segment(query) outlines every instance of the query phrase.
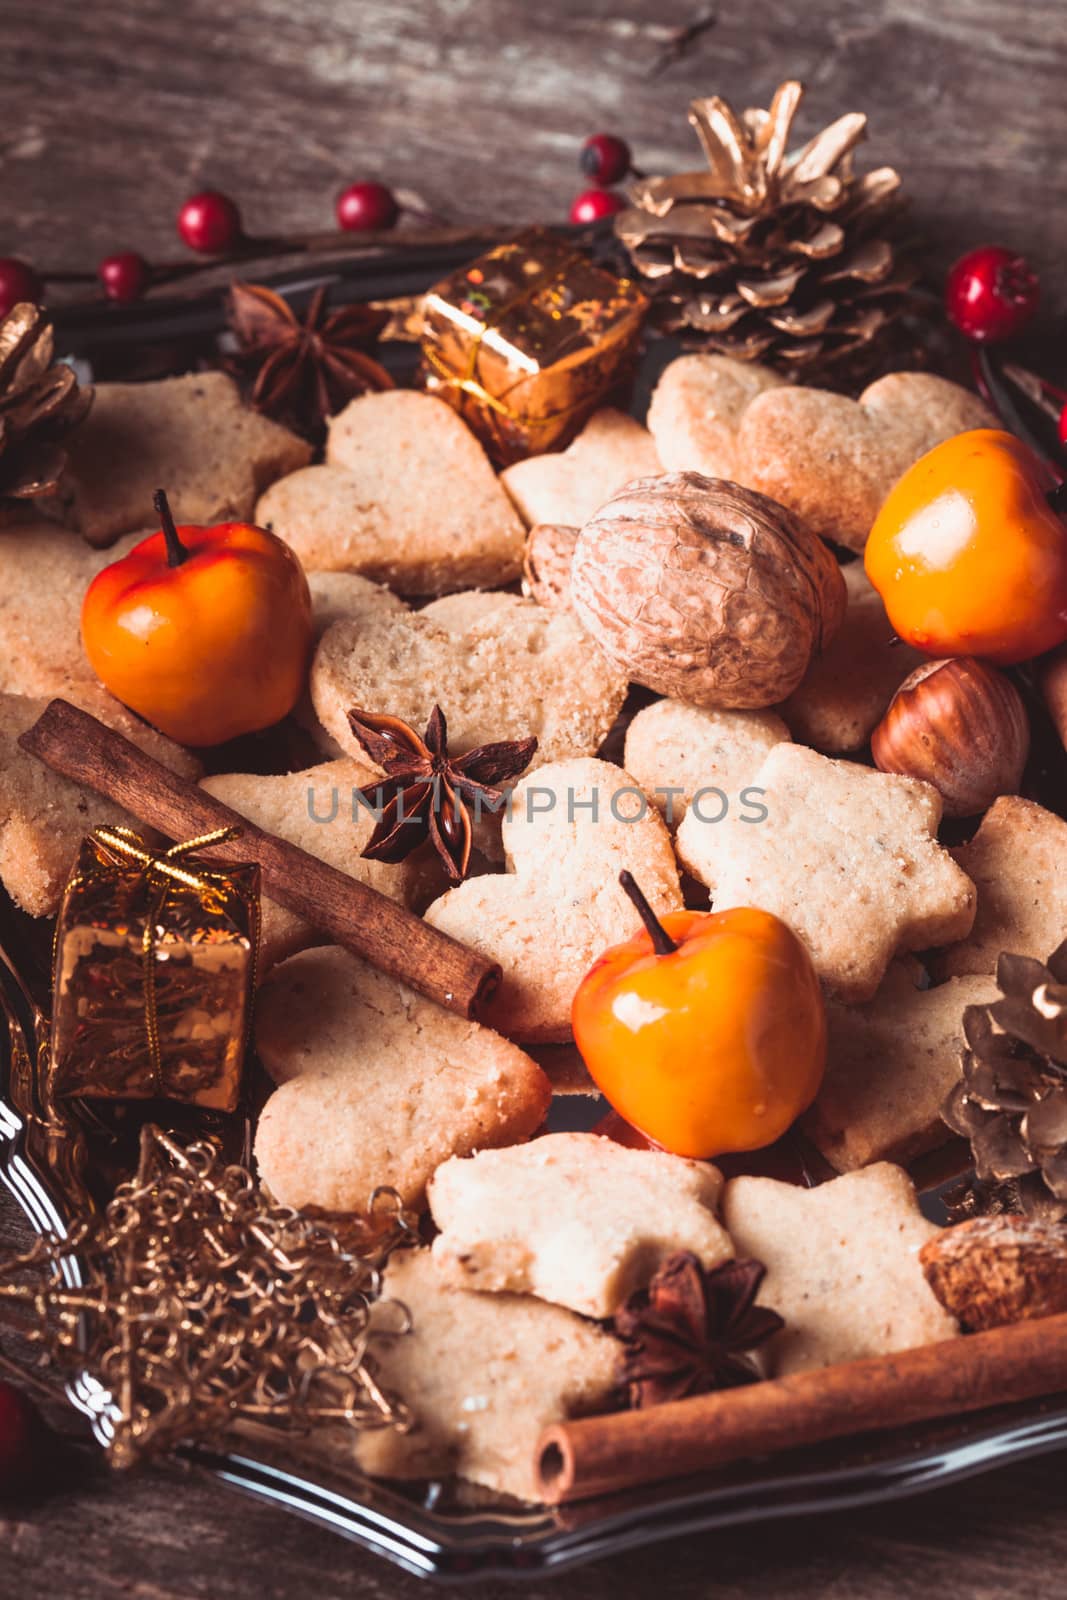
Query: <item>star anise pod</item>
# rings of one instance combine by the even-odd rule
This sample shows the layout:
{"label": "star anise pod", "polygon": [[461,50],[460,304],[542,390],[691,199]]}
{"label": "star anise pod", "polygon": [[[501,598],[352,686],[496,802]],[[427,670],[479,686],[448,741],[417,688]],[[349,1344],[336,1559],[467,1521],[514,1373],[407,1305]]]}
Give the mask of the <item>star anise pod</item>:
{"label": "star anise pod", "polygon": [[393,379],[371,353],[388,321],[389,312],[363,305],[351,305],[330,313],[326,304],[326,285],[316,289],[301,319],[283,297],[265,286],[236,281],[231,284],[229,318],[239,349],[229,364],[250,383],[249,400],[253,407],[310,435],[320,432],[326,420],[363,392],[393,388]]}
{"label": "star anise pod", "polygon": [[630,1406],[638,1408],[759,1381],[763,1374],[752,1352],[786,1325],[776,1312],[754,1304],[766,1270],[760,1262],[731,1260],[709,1272],[692,1252],[678,1252],[665,1261],[646,1289],[633,1294],[614,1317],[615,1332],[626,1342],[621,1377],[628,1389]]}
{"label": "star anise pod", "polygon": [[384,769],[386,781],[357,791],[366,804],[382,809],[373,834],[361,855],[366,858],[395,863],[404,859],[427,838],[431,840],[453,885],[462,881],[468,869],[472,844],[472,820],[469,806],[496,811],[505,799],[499,786],[518,776],[529,764],[537,748],[537,738],[489,743],[457,757],[448,754],[446,718],[436,704],[422,738],[400,718],[353,709],[347,714],[352,731],[371,760]]}

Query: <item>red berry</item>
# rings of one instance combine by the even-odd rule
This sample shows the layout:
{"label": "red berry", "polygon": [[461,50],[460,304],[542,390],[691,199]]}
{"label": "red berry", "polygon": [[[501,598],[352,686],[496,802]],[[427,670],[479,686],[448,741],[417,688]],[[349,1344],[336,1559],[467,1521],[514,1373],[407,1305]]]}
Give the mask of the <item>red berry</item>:
{"label": "red berry", "polygon": [[97,275],[107,298],[118,303],[129,303],[140,298],[148,282],[150,270],[147,262],[138,252],[124,251],[104,258],[98,265]]}
{"label": "red berry", "polygon": [[399,207],[393,192],[382,184],[372,181],[364,181],[351,184],[338,195],[335,206],[335,214],[339,228],[348,231],[378,231],[390,229],[396,224],[399,214]]}
{"label": "red berry", "polygon": [[1058,434],[1059,440],[1062,445],[1067,446],[1067,405],[1066,403],[1060,413],[1058,427]]}
{"label": "red berry", "polygon": [[243,234],[240,213],[235,203],[223,193],[209,190],[197,194],[185,200],[178,214],[177,223],[178,232],[187,246],[197,252],[208,254],[220,254],[235,248]]}
{"label": "red berry", "polygon": [[39,303],[43,296],[43,285],[37,273],[26,263],[16,258],[0,258],[0,316],[6,315],[15,304],[22,302]]}
{"label": "red berry", "polygon": [[965,336],[978,342],[996,342],[1016,335],[1029,323],[1036,312],[1039,299],[1038,278],[1025,258],[1001,246],[983,246],[962,257],[950,270],[946,284],[946,309],[951,319]]}
{"label": "red berry", "polygon": [[625,208],[626,202],[623,197],[612,191],[600,189],[590,189],[577,196],[570,207],[569,220],[576,224],[590,224],[617,213]]}
{"label": "red berry", "polygon": [[36,1408],[26,1394],[5,1381],[0,1380],[0,1495],[9,1495],[23,1488],[31,1479],[37,1464],[44,1425]]}
{"label": "red berry", "polygon": [[580,170],[593,183],[602,187],[608,187],[617,183],[627,176],[632,167],[631,150],[625,141],[611,134],[599,133],[587,139],[581,148],[579,159]]}

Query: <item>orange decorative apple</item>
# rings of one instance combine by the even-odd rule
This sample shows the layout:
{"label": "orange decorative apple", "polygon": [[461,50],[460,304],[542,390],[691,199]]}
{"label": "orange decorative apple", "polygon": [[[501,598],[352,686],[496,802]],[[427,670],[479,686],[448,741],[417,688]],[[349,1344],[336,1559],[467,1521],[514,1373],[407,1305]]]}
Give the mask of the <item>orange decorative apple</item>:
{"label": "orange decorative apple", "polygon": [[934,657],[975,656],[1004,666],[1033,658],[1067,640],[1067,526],[1063,519],[1062,495],[1048,466],[1022,441],[1008,432],[981,428],[952,437],[921,458],[894,486],[874,523],[865,551],[865,569],[883,601],[894,629],[908,643]]}
{"label": "orange decorative apple", "polygon": [[589,971],[576,992],[571,1013],[576,1043],[593,1078],[616,1112],[638,1131],[674,1154],[703,1158],[762,1147],[777,1140],[817,1095],[826,1062],[826,1020],[821,989],[808,950],[785,923],[768,912],[743,907],[714,913],[674,912],[658,920],[628,872],[619,879],[641,915],[645,931],[606,952]]}
{"label": "orange decorative apple", "polygon": [[186,745],[208,746],[275,724],[293,708],[304,683],[312,645],[311,601],[304,572],[291,548],[269,531],[245,523],[176,527],[162,490],[154,498],[163,529],[141,541],[126,556],[98,572],[83,599],[82,639],[93,671],[116,697],[169,736]]}

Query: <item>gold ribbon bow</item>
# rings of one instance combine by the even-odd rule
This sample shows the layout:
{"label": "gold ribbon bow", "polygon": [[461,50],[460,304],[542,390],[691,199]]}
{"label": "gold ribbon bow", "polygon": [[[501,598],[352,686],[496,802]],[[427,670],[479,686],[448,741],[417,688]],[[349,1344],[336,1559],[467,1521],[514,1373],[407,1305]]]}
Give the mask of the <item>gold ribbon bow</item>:
{"label": "gold ribbon bow", "polygon": [[[142,939],[142,951],[145,967],[144,996],[146,1033],[153,1086],[159,1094],[163,1094],[161,1045],[159,1036],[156,985],[157,928],[162,919],[168,893],[173,882],[200,893],[207,909],[217,912],[224,908],[224,898],[217,888],[218,873],[188,870],[179,863],[186,856],[237,837],[242,830],[236,826],[223,827],[171,846],[161,853],[151,851],[142,836],[124,825],[101,825],[92,830],[92,838],[126,859],[139,865],[155,894],[147,910]],[[254,907],[252,930],[252,988],[254,992],[259,940],[259,906],[257,897]]]}

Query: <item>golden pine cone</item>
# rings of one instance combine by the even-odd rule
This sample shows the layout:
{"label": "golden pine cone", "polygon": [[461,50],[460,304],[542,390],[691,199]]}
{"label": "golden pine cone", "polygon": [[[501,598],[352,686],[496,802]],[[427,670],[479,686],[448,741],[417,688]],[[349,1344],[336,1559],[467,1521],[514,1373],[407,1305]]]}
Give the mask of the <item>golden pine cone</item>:
{"label": "golden pine cone", "polygon": [[907,308],[918,271],[899,252],[893,238],[902,208],[899,174],[888,166],[856,177],[851,154],[866,132],[866,117],[856,112],[841,116],[791,156],[787,151],[790,130],[804,90],[799,81],[780,85],[769,110],[746,109],[740,119],[719,96],[692,101],[688,113],[711,170],[638,180],[631,190],[631,206],[617,215],[614,228],[654,301],[653,318],[667,331],[692,330],[708,350],[797,372],[820,366],[845,366],[882,344],[901,311]]}
{"label": "golden pine cone", "polygon": [[93,390],[80,387],[72,367],[54,359],[54,333],[45,312],[29,302],[17,303],[0,322],[0,498],[31,499],[55,492],[66,460],[59,440],[85,418],[92,400]]}

